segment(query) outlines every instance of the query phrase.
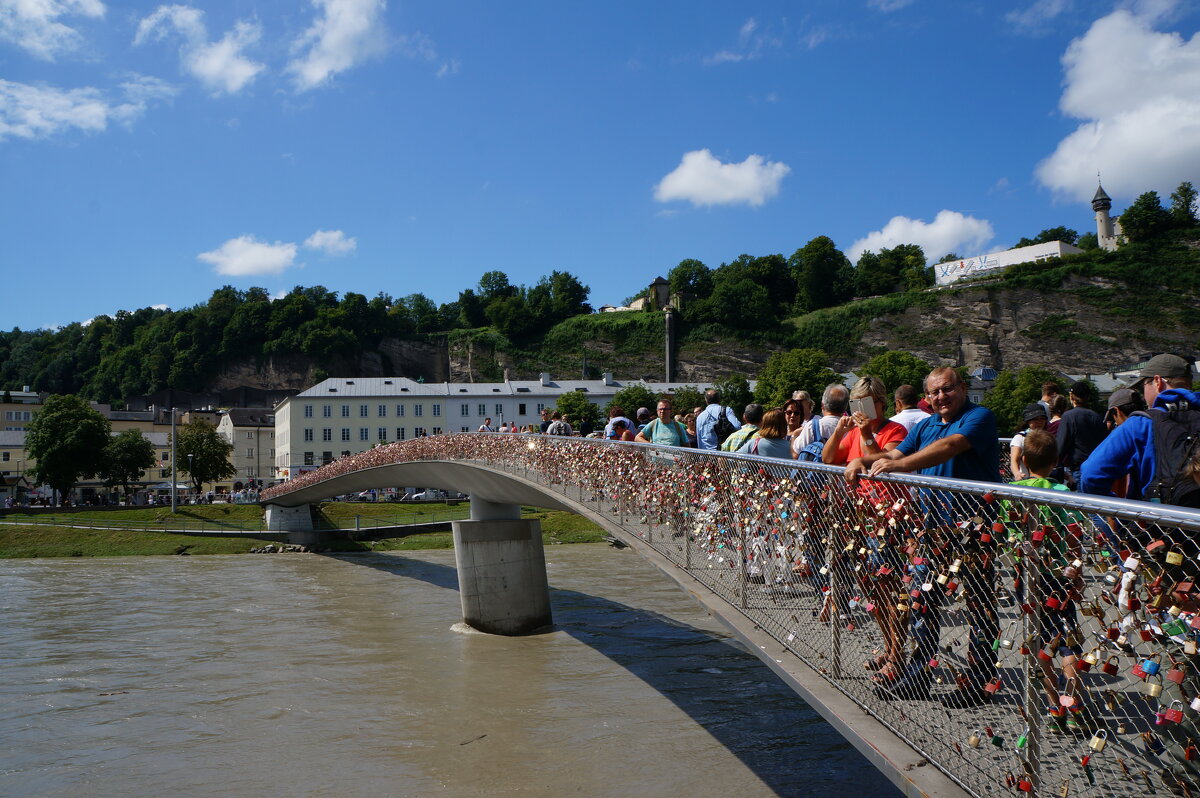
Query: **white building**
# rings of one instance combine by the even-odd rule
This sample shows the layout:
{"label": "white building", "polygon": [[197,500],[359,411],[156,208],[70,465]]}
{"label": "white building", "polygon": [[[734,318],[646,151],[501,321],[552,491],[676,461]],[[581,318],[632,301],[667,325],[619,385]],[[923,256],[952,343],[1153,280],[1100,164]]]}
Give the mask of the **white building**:
{"label": "white building", "polygon": [[[645,386],[652,394],[669,393],[696,383],[617,381],[609,373],[599,380],[554,380],[544,372],[538,380],[509,380],[493,383],[419,383],[405,377],[379,378],[331,378],[284,400],[274,408],[275,449],[274,476],[278,479],[288,479],[337,458],[367,450],[375,445],[446,432],[475,432],[489,417],[496,429],[505,421],[520,425],[539,424],[542,409],[554,409],[560,395],[578,390],[601,409],[623,388],[636,384]],[[637,409],[626,408],[631,415]]]}
{"label": "white building", "polygon": [[1040,244],[1012,249],[934,265],[936,286],[944,286],[969,276],[975,276],[1021,263],[1038,262],[1068,254],[1082,253],[1082,249],[1060,241],[1054,241]]}
{"label": "white building", "polygon": [[233,447],[230,458],[236,472],[228,486],[234,489],[245,487],[249,482],[272,477],[275,458],[275,412],[269,408],[231,408],[221,414],[217,430]]}

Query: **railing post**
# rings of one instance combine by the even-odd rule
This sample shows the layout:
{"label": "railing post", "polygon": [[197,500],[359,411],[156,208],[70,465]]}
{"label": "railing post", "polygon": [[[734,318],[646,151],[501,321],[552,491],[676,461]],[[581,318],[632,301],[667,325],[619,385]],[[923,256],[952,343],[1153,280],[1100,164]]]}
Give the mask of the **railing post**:
{"label": "railing post", "polygon": [[835,546],[835,537],[831,528],[828,534],[825,560],[829,573],[829,591],[828,595],[829,607],[828,617],[830,626],[831,640],[831,650],[830,654],[832,675],[836,677],[842,677],[841,660],[841,628],[839,608],[840,597],[839,581],[836,568],[835,557],[841,550]]}
{"label": "railing post", "polygon": [[[1031,647],[1024,658],[1024,675],[1023,708],[1028,727],[1028,734],[1026,744],[1026,758],[1034,794],[1041,794],[1040,775],[1040,736],[1043,713],[1040,707],[1041,699],[1037,682],[1041,669],[1037,662],[1036,654]],[[1032,562],[1030,557],[1026,556],[1021,559],[1021,567],[1026,580],[1028,601],[1040,611],[1043,601],[1039,568]],[[1022,612],[1022,620],[1024,640],[1028,640],[1031,616]],[[1040,640],[1041,645],[1057,645],[1051,640]]]}
{"label": "railing post", "polygon": [[746,609],[748,605],[748,598],[747,594],[748,582],[748,578],[746,565],[747,549],[746,531],[745,524],[742,520],[739,513],[738,519],[739,535],[740,540],[739,553],[740,566],[739,569],[740,591],[741,595],[740,600],[740,605],[742,609]]}

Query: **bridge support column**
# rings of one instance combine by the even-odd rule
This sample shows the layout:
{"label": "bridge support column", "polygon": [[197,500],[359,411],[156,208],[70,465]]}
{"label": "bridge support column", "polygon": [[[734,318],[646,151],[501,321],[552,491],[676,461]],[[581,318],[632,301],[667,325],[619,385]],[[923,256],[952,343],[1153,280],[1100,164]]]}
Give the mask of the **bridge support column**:
{"label": "bridge support column", "polygon": [[321,537],[320,532],[314,530],[310,506],[308,504],[295,507],[287,507],[279,505],[267,504],[265,508],[265,523],[267,531],[281,531],[290,533],[288,542],[299,545],[315,546],[321,544]]}
{"label": "bridge support column", "polygon": [[539,521],[520,519],[520,506],[494,503],[471,498],[471,520],[453,522],[453,535],[460,593],[464,622],[478,631],[508,636],[529,634],[552,623],[544,554]]}

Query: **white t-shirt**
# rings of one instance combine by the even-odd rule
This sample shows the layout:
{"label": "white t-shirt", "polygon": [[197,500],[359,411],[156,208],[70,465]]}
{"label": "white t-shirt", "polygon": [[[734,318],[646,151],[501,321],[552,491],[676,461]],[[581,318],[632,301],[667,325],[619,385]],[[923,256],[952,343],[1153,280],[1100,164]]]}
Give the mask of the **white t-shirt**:
{"label": "white t-shirt", "polygon": [[[793,456],[797,455],[804,447],[815,440],[811,419],[805,422],[801,430],[792,440],[792,448]],[[822,415],[819,421],[823,440],[828,440],[832,435],[838,423],[838,416]]]}
{"label": "white t-shirt", "polygon": [[921,421],[929,416],[930,414],[918,408],[906,408],[889,419],[903,426],[910,432],[914,426]]}

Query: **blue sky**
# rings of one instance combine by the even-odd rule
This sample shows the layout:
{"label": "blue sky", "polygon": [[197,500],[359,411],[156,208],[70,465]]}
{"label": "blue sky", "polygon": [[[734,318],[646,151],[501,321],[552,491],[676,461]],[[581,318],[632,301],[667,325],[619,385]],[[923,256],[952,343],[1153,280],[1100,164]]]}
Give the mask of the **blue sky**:
{"label": "blue sky", "polygon": [[1146,189],[1167,196],[1182,179],[1200,184],[1200,8],[1195,2],[851,0],[738,4],[695,2],[522,3],[331,0],[163,5],[96,0],[0,0],[0,329],[54,326],[128,308],[197,305],[222,285],[266,287],[273,295],[299,284],[398,297],[419,291],[443,303],[493,268],[526,285],[555,269],[568,270],[592,288],[591,304],[617,303],[688,257],[715,267],[744,253],[788,255],[817,235],[829,235],[848,254],[915,241],[932,257],[997,250],[1053,225],[1095,230],[1089,204],[1099,170],[1117,211]]}

